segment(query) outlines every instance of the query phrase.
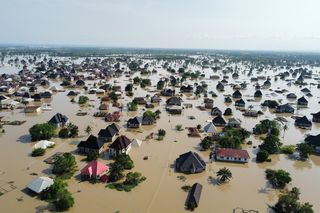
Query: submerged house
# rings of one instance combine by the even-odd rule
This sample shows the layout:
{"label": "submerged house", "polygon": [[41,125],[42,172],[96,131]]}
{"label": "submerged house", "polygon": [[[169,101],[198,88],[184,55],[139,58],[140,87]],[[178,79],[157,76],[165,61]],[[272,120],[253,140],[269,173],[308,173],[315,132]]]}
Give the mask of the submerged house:
{"label": "submerged house", "polygon": [[242,95],[240,91],[238,90],[236,90],[232,95],[233,98],[242,98]]}
{"label": "submerged house", "polygon": [[156,123],[156,120],[153,116],[149,115],[144,115],[142,119],[142,125],[152,125]]}
{"label": "submerged house", "polygon": [[173,105],[171,106],[167,106],[166,109],[170,114],[181,114],[183,109],[182,106]]}
{"label": "submerged house", "polygon": [[118,134],[120,130],[120,128],[117,124],[113,123],[114,124],[108,125],[105,129],[101,129],[98,134],[99,138],[105,142],[112,142],[113,138],[117,135],[118,135]]}
{"label": "submerged house", "polygon": [[109,152],[111,156],[116,156],[123,153],[128,154],[130,152],[131,148],[132,141],[130,139],[123,135],[120,135],[109,147]]}
{"label": "submerged house", "polygon": [[297,104],[303,106],[307,106],[308,104],[308,102],[304,96],[302,97],[297,100]]}
{"label": "submerged house", "polygon": [[218,116],[216,116],[212,121],[213,124],[218,127],[223,127],[227,124],[223,117],[220,115]]}
{"label": "submerged house", "polygon": [[312,114],[313,118],[312,121],[318,123],[320,123],[320,110],[318,113],[314,113]]}
{"label": "submerged house", "polygon": [[54,184],[54,180],[48,177],[38,177],[30,182],[27,186],[27,188],[34,192],[38,194],[40,193]]}
{"label": "submerged house", "polygon": [[78,145],[78,153],[84,154],[88,154],[90,153],[99,155],[100,154],[104,151],[104,143],[97,138],[96,136],[90,135],[87,139],[86,141],[81,141]]}
{"label": "submerged house", "polygon": [[211,111],[211,115],[214,116],[222,115],[222,111],[217,107],[213,107]]}
{"label": "submerged house", "polygon": [[176,170],[180,172],[193,173],[197,173],[205,171],[206,167],[206,163],[204,161],[196,152],[191,152],[191,151],[181,155],[177,158],[175,162],[175,166]]}
{"label": "submerged house", "polygon": [[224,85],[220,82],[218,82],[217,86],[216,84],[216,89],[220,91],[223,91],[224,89]]}
{"label": "submerged house", "polygon": [[82,179],[98,179],[104,175],[109,169],[109,167],[102,163],[96,160],[90,162],[80,171]]}
{"label": "submerged house", "polygon": [[241,124],[241,121],[239,119],[231,118],[228,120],[228,126],[235,128],[240,128]]}
{"label": "submerged house", "polygon": [[68,117],[60,113],[58,113],[56,114],[47,122],[57,128],[59,128],[65,126],[69,123],[69,121]]}
{"label": "submerged house", "polygon": [[130,118],[127,122],[127,128],[139,128],[141,125],[141,121],[137,116],[133,118]]}
{"label": "submerged house", "polygon": [[254,97],[257,98],[261,98],[262,97],[262,93],[261,90],[257,90],[254,94]]}
{"label": "submerged house", "polygon": [[235,101],[235,106],[240,107],[244,107],[245,105],[245,101],[242,99]]}
{"label": "submerged house", "polygon": [[189,192],[186,203],[187,208],[193,209],[199,206],[199,203],[203,186],[201,184],[197,183],[196,183],[194,184],[193,184]]}
{"label": "submerged house", "polygon": [[217,134],[217,130],[213,123],[211,122],[209,122],[204,128],[204,130],[205,132],[210,134],[215,135]]}
{"label": "submerged house", "polygon": [[34,106],[28,105],[30,106],[26,106],[24,110],[25,113],[40,113],[41,111],[41,107],[39,106]]}
{"label": "submerged house", "polygon": [[280,105],[276,107],[276,112],[279,113],[294,113],[294,108],[288,103],[286,104]]}
{"label": "submerged house", "polygon": [[175,95],[175,91],[173,88],[173,90],[169,88],[163,90],[159,93],[163,96],[169,96],[167,97],[174,96]]}
{"label": "submerged house", "polygon": [[320,134],[316,135],[310,135],[305,138],[305,142],[311,146],[313,148],[315,152],[320,153]]}
{"label": "submerged house", "polygon": [[178,97],[175,96],[170,98],[166,101],[166,105],[169,106],[181,106],[182,104],[182,99],[179,97]]}
{"label": "submerged house", "polygon": [[215,151],[216,160],[221,161],[237,162],[242,163],[246,163],[249,161],[250,157],[247,151],[246,150],[242,150],[227,148],[217,148]]}
{"label": "submerged house", "polygon": [[295,121],[295,126],[302,128],[310,128],[312,126],[312,122],[305,116],[304,116],[300,118],[297,118]]}
{"label": "submerged house", "polygon": [[297,97],[297,95],[293,93],[289,93],[286,97],[289,99],[296,99]]}

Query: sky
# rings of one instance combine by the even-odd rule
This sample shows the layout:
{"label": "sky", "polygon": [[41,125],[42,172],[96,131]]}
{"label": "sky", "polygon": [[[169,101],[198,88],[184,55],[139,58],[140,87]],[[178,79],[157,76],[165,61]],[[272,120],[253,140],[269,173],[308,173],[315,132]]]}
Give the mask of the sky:
{"label": "sky", "polygon": [[320,51],[320,0],[0,0],[0,44],[65,45],[113,47],[171,48],[220,49],[251,50],[267,50]]}

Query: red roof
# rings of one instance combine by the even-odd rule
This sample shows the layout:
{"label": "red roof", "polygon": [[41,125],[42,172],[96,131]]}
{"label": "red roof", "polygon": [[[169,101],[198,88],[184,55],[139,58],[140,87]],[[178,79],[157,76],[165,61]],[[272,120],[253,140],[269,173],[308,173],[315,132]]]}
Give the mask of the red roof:
{"label": "red roof", "polygon": [[92,176],[90,175],[95,175],[95,176],[99,175],[103,173],[109,169],[109,167],[102,163],[97,161],[93,161],[89,162],[81,171],[81,174],[89,175]]}
{"label": "red roof", "polygon": [[216,155],[220,157],[227,157],[242,158],[246,158],[246,159],[250,158],[250,157],[247,151],[246,150],[242,150],[227,148],[217,148],[216,151]]}

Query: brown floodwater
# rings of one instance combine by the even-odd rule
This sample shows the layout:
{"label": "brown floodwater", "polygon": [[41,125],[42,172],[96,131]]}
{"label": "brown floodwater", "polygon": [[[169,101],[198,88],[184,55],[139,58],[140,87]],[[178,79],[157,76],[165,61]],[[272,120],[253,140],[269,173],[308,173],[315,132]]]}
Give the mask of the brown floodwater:
{"label": "brown floodwater", "polygon": [[[319,192],[320,166],[320,157],[312,155],[308,161],[298,161],[286,155],[278,155],[272,156],[272,161],[261,164],[255,164],[255,154],[257,150],[252,146],[258,146],[261,142],[258,137],[251,136],[248,140],[252,141],[253,145],[244,145],[243,148],[248,150],[251,157],[250,162],[244,165],[231,163],[217,162],[209,162],[209,152],[200,152],[198,145],[201,138],[191,138],[187,136],[187,130],[179,132],[175,130],[175,126],[180,124],[184,127],[194,127],[198,124],[205,125],[207,120],[212,119],[209,111],[201,111],[195,107],[203,104],[203,97],[196,99],[187,98],[184,94],[183,99],[185,103],[193,103],[193,108],[184,110],[182,115],[168,115],[164,109],[165,99],[153,110],[160,109],[162,113],[156,125],[140,127],[141,133],[132,131],[126,131],[125,122],[129,117],[143,114],[143,107],[139,106],[138,112],[128,112],[124,110],[120,124],[122,128],[121,132],[131,139],[135,138],[143,140],[142,146],[131,150],[130,155],[136,164],[132,171],[140,172],[148,179],[130,192],[120,192],[106,188],[104,184],[91,184],[87,182],[79,182],[77,178],[79,171],[68,181],[69,189],[75,199],[75,205],[69,212],[112,212],[139,213],[186,212],[184,205],[188,194],[180,188],[184,185],[191,185],[196,182],[201,183],[203,188],[200,205],[195,212],[230,212],[237,207],[257,210],[261,212],[268,212],[268,206],[276,203],[279,191],[272,189],[265,179],[265,168],[284,169],[291,173],[293,181],[288,185],[299,187],[301,191],[301,201],[312,203],[316,212],[320,212]],[[29,173],[36,173],[40,176],[51,175],[51,167],[42,161],[56,152],[73,152],[77,159],[79,170],[85,166],[85,162],[80,161],[85,157],[75,154],[77,143],[88,136],[83,132],[87,125],[91,125],[95,136],[101,128],[105,128],[109,124],[100,118],[95,118],[91,115],[98,110],[99,104],[98,95],[88,95],[94,107],[81,108],[76,104],[71,103],[65,92],[54,93],[52,100],[46,100],[53,106],[53,111],[47,111],[37,115],[26,115],[22,109],[0,112],[5,120],[27,120],[22,126],[5,126],[5,133],[0,135],[0,180],[1,188],[9,189],[9,181],[15,188],[0,197],[0,212],[40,212],[50,210],[48,203],[39,200],[35,197],[30,196],[25,188],[29,182],[36,177]],[[69,117],[70,121],[79,126],[79,138],[63,140],[58,138],[50,139],[56,143],[55,147],[47,150],[45,156],[34,158],[30,156],[34,143],[30,141],[28,130],[33,124],[47,122],[57,111]],[[218,80],[210,80],[209,76],[213,74],[210,69],[205,69],[206,78],[197,80],[199,84],[202,80],[208,83],[210,91],[214,91],[219,95],[214,100],[214,106],[218,106],[223,112],[228,107],[232,108],[235,118],[241,119],[243,128],[250,130],[261,120],[266,118],[273,119],[280,116],[263,109],[264,115],[254,118],[243,117],[241,112],[236,110],[233,102],[230,106],[225,104],[223,94],[230,94],[234,91],[228,85],[225,92],[217,92],[215,88]],[[175,159],[181,154],[191,150],[198,152],[207,162],[207,170],[200,174],[185,175],[186,180],[182,182],[172,167]],[[312,130],[302,130],[295,127],[291,115],[280,115],[288,119],[288,130],[280,136],[282,144],[296,144],[302,142],[305,134],[319,134],[320,126],[313,123]],[[314,86],[308,87],[314,96],[309,99],[309,108],[299,109],[298,114],[307,116],[311,118],[310,114],[319,111],[319,90]],[[282,100],[282,103],[293,102],[286,99],[286,94],[278,94],[268,89],[262,90],[263,98],[246,104],[253,105],[253,109],[260,110],[260,103],[267,99]],[[218,185],[215,173],[221,167],[227,167],[232,171],[233,177],[229,183]],[[241,91],[245,99],[253,99],[254,87],[249,77],[242,75],[237,80],[233,80],[230,75],[229,83],[248,81],[248,88]],[[285,82],[279,79],[276,83],[272,77],[272,89],[286,89],[297,94],[298,98],[302,96],[301,88],[294,86],[287,86]],[[163,141],[151,140],[145,140],[146,136],[152,132],[156,133],[159,128],[165,129],[167,133]],[[154,86],[157,82],[160,76],[170,76],[167,72],[158,68],[159,73],[144,77],[151,79]],[[135,97],[154,93],[149,93],[139,87],[134,91]],[[123,88],[130,81],[123,76],[117,79],[118,83]],[[88,115],[80,117],[75,115],[80,109],[87,111]],[[125,97],[119,101],[125,105],[133,98]],[[275,76],[276,72],[269,71],[261,75]],[[101,161],[110,163],[106,155]],[[188,116],[195,116],[195,120],[190,120]],[[111,106],[110,111],[118,110]],[[148,160],[143,160],[144,156],[148,156]],[[60,82],[52,82],[53,86]],[[202,139],[206,134],[201,133]],[[93,84],[93,80],[86,82]],[[312,78],[309,82],[315,82]],[[192,85],[195,81],[189,81]],[[136,73],[133,77],[140,75]]]}

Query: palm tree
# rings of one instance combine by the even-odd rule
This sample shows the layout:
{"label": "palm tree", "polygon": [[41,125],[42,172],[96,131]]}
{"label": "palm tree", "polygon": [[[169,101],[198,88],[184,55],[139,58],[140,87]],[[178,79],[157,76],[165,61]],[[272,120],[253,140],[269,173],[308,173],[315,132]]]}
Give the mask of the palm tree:
{"label": "palm tree", "polygon": [[225,167],[221,169],[219,169],[219,172],[218,170],[217,175],[220,179],[221,182],[225,182],[230,180],[232,178],[232,174],[230,170]]}
{"label": "palm tree", "polygon": [[85,131],[88,135],[91,134],[92,130],[91,126],[88,125],[85,130]]}
{"label": "palm tree", "polygon": [[283,134],[283,138],[284,138],[286,130],[288,129],[288,126],[285,124],[283,128],[284,133]]}

